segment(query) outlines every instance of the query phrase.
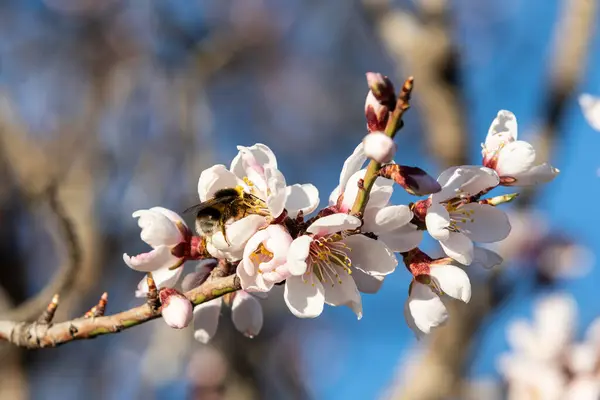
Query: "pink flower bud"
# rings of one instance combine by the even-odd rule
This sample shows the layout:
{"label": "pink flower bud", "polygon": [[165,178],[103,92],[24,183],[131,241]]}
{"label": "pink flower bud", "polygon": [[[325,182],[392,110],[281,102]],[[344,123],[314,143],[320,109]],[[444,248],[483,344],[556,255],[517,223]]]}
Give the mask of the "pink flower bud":
{"label": "pink flower bud", "polygon": [[421,169],[417,167],[403,166],[395,164],[384,165],[380,171],[379,175],[386,178],[394,180],[398,184],[402,186],[409,194],[420,196],[436,193],[441,191],[441,186],[436,180]]}
{"label": "pink flower bud", "polygon": [[381,132],[373,132],[365,136],[363,140],[364,150],[365,154],[370,158],[380,163],[388,163],[393,159],[397,146],[393,139]]}
{"label": "pink flower bud", "polygon": [[395,108],[396,103],[396,99],[395,90],[393,85],[389,78],[379,73],[367,72],[366,77],[369,88],[372,92],[377,101],[381,104],[391,109]]}
{"label": "pink flower bud", "polygon": [[365,114],[367,121],[367,127],[369,132],[380,131],[384,130],[387,124],[389,116],[389,108],[381,104],[375,97],[372,91],[369,91],[365,101]]}
{"label": "pink flower bud", "polygon": [[192,320],[193,314],[193,305],[187,298],[174,289],[166,288],[160,291],[159,295],[162,306],[162,316],[165,322],[171,327],[177,329],[182,329],[188,326]]}

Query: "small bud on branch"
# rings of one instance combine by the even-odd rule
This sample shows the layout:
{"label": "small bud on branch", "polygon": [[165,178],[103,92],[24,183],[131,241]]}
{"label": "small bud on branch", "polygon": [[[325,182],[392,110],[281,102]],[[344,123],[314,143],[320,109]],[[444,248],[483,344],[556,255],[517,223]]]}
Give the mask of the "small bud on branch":
{"label": "small bud on branch", "polygon": [[44,324],[48,324],[52,321],[59,303],[59,295],[55,294],[45,310],[42,315],[38,318],[37,322],[40,323]]}
{"label": "small bud on branch", "polygon": [[401,186],[410,194],[418,196],[428,195],[439,192],[441,188],[440,184],[432,177],[420,168],[416,167],[403,166],[395,164],[389,164],[382,167],[379,172],[379,175],[385,178],[391,179]]}
{"label": "small bud on branch", "polygon": [[515,199],[519,194],[520,193],[512,193],[514,194],[509,194],[497,196],[491,198],[483,199],[479,201],[479,204],[485,204],[495,206],[506,203],[508,203]]}

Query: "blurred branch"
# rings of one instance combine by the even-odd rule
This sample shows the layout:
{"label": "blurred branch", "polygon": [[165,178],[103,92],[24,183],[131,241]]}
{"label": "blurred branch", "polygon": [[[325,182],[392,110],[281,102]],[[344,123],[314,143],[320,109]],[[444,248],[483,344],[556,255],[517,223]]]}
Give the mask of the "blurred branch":
{"label": "blurred branch", "polygon": [[[38,348],[53,347],[76,340],[91,339],[101,335],[116,333],[121,331],[144,323],[159,317],[161,314],[161,310],[155,310],[147,303],[141,306],[113,315],[89,318],[78,318],[55,324],[49,324],[34,322],[0,321],[0,339],[22,347],[31,348]],[[234,291],[241,289],[239,278],[235,274],[221,278],[216,278],[189,291],[184,294],[195,306]]]}

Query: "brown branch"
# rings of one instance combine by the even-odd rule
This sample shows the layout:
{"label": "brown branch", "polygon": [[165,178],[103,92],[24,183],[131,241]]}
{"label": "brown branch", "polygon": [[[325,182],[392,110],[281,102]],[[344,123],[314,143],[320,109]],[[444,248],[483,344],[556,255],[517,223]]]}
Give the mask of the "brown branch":
{"label": "brown branch", "polygon": [[[153,310],[147,303],[140,306],[112,315],[93,318],[79,318],[55,324],[45,324],[37,322],[19,322],[8,320],[0,321],[0,339],[11,343],[15,345],[32,349],[49,347],[53,347],[77,340],[92,339],[98,336],[115,333],[144,323],[157,318],[161,315],[160,310]],[[186,297],[195,305],[197,305],[237,290],[241,288],[240,282],[236,274],[225,277],[217,278],[185,293]]]}

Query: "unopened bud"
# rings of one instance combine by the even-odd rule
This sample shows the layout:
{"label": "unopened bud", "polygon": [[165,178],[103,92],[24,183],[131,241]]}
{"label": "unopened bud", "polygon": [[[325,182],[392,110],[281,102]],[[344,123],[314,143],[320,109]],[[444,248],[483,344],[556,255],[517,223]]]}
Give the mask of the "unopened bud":
{"label": "unopened bud", "polygon": [[496,206],[500,204],[511,202],[513,200],[518,196],[518,193],[512,193],[514,194],[509,194],[497,196],[491,198],[483,199],[478,202],[481,204],[485,204],[489,205]]}
{"label": "unopened bud", "polygon": [[369,88],[378,102],[383,105],[390,109],[394,109],[396,104],[396,96],[394,87],[392,83],[389,78],[379,73],[367,72],[366,77]]}
{"label": "unopened bud", "polygon": [[396,152],[397,146],[393,139],[382,132],[374,132],[366,135],[363,140],[364,151],[366,156],[374,160],[379,163],[387,163],[392,160]]}
{"label": "unopened bud", "polygon": [[381,168],[379,175],[386,178],[394,180],[398,184],[402,186],[409,194],[420,196],[432,194],[441,191],[441,186],[436,180],[421,169],[417,167],[402,166],[395,164],[389,164]]}
{"label": "unopened bud", "polygon": [[174,289],[168,288],[163,288],[159,294],[162,307],[162,316],[167,325],[176,329],[182,329],[188,326],[192,320],[193,316],[193,305],[186,297]]}
{"label": "unopened bud", "polygon": [[365,101],[365,114],[367,122],[367,128],[369,132],[379,131],[383,131],[387,124],[389,117],[389,113],[390,109],[386,106],[382,105],[375,97],[372,91],[369,91]]}

